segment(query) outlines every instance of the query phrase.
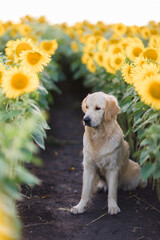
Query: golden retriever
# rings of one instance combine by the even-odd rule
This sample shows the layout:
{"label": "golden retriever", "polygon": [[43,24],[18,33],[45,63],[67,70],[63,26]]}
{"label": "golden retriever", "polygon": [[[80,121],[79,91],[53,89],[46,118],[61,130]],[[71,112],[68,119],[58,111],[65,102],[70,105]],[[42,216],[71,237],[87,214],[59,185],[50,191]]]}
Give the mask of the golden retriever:
{"label": "golden retriever", "polygon": [[85,114],[83,119],[85,126],[85,131],[83,141],[83,183],[81,199],[79,203],[70,210],[74,214],[80,214],[84,212],[91,198],[92,194],[97,188],[102,187],[108,190],[108,214],[116,214],[120,212],[120,209],[117,204],[117,191],[118,187],[122,187],[122,189],[127,190],[135,189],[137,186],[144,187],[146,186],[146,182],[142,182],[141,177],[141,169],[139,164],[129,159],[129,150],[128,143],[124,139],[122,131],[116,120],[117,116],[120,111],[117,100],[114,96],[106,94],[102,92],[97,92],[88,95],[82,102],[82,109]]}

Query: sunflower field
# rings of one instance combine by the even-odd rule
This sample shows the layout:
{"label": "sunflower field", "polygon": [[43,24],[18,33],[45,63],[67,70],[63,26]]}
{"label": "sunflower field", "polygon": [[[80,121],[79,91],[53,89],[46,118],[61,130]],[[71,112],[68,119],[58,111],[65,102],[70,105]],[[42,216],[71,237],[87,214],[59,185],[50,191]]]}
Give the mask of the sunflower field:
{"label": "sunflower field", "polygon": [[36,184],[40,184],[40,180],[28,171],[27,163],[41,164],[41,160],[37,156],[39,147],[45,149],[44,142],[46,131],[49,127],[47,121],[47,112],[54,99],[54,92],[62,93],[55,83],[65,79],[61,64],[61,59],[66,58],[75,81],[83,81],[83,86],[91,91],[102,91],[116,96],[119,102],[121,110],[118,120],[129,143],[132,157],[142,165],[142,179],[152,181],[153,189],[157,191],[157,196],[160,197],[160,75],[160,24],[152,21],[145,26],[126,26],[121,23],[110,25],[100,21],[95,24],[86,21],[78,22],[73,26],[69,26],[65,23],[52,25],[42,16],[37,19],[27,15],[16,24],[11,22],[0,22],[0,139],[0,235],[0,240],[20,239],[21,225],[17,211],[17,201],[22,200],[21,187],[23,183],[32,186]]}

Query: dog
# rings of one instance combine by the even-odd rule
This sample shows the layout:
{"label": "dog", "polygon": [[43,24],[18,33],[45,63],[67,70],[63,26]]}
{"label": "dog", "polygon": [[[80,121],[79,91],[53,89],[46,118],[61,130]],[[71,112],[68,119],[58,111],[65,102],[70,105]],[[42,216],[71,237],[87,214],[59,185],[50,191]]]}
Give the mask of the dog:
{"label": "dog", "polygon": [[129,148],[128,144],[124,139],[123,133],[117,122],[117,116],[120,112],[120,108],[116,99],[113,95],[106,94],[102,92],[96,92],[88,95],[82,102],[82,109],[85,115],[83,119],[85,130],[83,140],[83,182],[82,193],[80,201],[77,205],[71,208],[71,213],[76,214],[81,214],[85,212],[87,206],[91,199],[93,193],[100,188],[108,189],[108,213],[112,215],[120,213],[120,209],[117,203],[117,189],[120,187],[125,190],[133,190],[138,186],[144,188],[148,183],[141,181],[141,168],[139,164],[129,159]]}

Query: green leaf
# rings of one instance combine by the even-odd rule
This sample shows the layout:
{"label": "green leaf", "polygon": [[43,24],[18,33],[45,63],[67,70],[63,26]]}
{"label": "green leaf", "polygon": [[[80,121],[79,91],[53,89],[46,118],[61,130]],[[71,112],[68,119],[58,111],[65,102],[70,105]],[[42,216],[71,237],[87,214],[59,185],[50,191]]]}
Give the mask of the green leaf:
{"label": "green leaf", "polygon": [[153,174],[153,178],[156,179],[160,178],[160,162],[156,162],[155,170]]}
{"label": "green leaf", "polygon": [[24,168],[20,166],[16,166],[18,167],[14,170],[16,171],[16,175],[21,182],[24,183],[28,184],[29,185],[36,184],[40,184],[40,180],[35,176],[29,172],[29,171]]}
{"label": "green leaf", "polygon": [[149,163],[147,163],[143,166],[141,170],[142,178],[144,180],[148,179],[153,173],[155,171],[156,167],[155,163],[147,162]]}
{"label": "green leaf", "polygon": [[141,152],[140,157],[140,165],[144,164],[144,163],[150,156],[149,157],[149,152],[144,150],[144,151]]}
{"label": "green leaf", "polygon": [[19,193],[15,185],[12,181],[8,179],[4,179],[3,183],[2,181],[2,186],[0,187],[2,191],[3,190],[9,197],[10,195],[11,199],[18,200],[22,200],[22,198]]}
{"label": "green leaf", "polygon": [[38,146],[44,150],[45,150],[44,141],[44,140],[43,136],[35,133],[36,134],[32,134],[33,141],[34,140],[37,144]]}
{"label": "green leaf", "polygon": [[3,122],[8,121],[6,120],[11,119],[19,115],[21,112],[20,110],[13,110],[9,112],[5,111],[2,111],[0,115],[0,120]]}

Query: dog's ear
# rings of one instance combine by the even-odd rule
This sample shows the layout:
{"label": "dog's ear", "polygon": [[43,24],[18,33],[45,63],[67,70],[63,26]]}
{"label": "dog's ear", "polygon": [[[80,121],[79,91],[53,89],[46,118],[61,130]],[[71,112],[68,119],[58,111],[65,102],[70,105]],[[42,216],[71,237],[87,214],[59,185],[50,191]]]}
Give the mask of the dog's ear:
{"label": "dog's ear", "polygon": [[87,96],[87,97],[83,99],[82,103],[81,107],[82,105],[82,110],[85,114],[87,110],[86,107],[86,102],[88,95]]}
{"label": "dog's ear", "polygon": [[120,111],[120,106],[119,108],[118,103],[115,97],[111,95],[107,95],[106,98],[106,106],[105,113],[104,117],[106,121],[110,121],[112,118],[115,119],[116,119],[117,116]]}

